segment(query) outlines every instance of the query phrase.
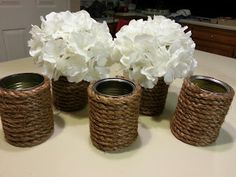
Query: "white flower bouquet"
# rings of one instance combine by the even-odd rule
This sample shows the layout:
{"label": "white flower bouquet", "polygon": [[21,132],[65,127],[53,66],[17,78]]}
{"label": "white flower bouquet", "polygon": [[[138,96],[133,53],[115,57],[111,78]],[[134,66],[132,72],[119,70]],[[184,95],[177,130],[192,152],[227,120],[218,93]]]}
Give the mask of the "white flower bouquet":
{"label": "white flower bouquet", "polygon": [[106,23],[99,23],[92,19],[88,13],[82,10],[76,13],[72,13],[68,11],[57,13],[53,12],[47,15],[45,19],[41,16],[41,27],[33,25],[31,31],[32,37],[28,44],[30,48],[30,54],[34,59],[37,64],[42,66],[43,70],[43,74],[47,75],[52,81],[52,90],[54,106],[60,110],[69,112],[72,111],[76,111],[82,109],[86,106],[88,98],[87,97],[87,88],[90,81],[96,80],[109,77],[109,61],[111,52],[113,48],[113,39],[109,31],[109,29]]}
{"label": "white flower bouquet", "polygon": [[31,31],[32,37],[28,43],[30,49],[29,54],[34,57],[36,63],[43,67],[45,75],[54,80],[57,80],[61,76],[67,77],[68,81],[77,83],[83,80],[88,81],[88,82],[109,76],[109,67],[108,63],[113,46],[113,40],[106,22],[99,23],[92,19],[86,11],[83,10],[75,13],[68,12],[70,11],[57,13],[53,12],[47,15],[45,19],[41,16],[41,28],[33,24]]}
{"label": "white flower bouquet", "polygon": [[139,20],[131,20],[128,26],[123,26],[120,31],[116,34],[115,45],[113,53],[113,58],[119,61],[122,66],[123,74],[128,77],[128,78],[137,82],[144,88],[153,88],[159,80],[157,79],[164,76],[164,81],[168,84],[172,82],[176,78],[183,78],[191,75],[194,69],[197,65],[197,63],[193,56],[195,44],[191,38],[191,32],[184,33],[187,27],[181,27],[181,25],[163,16],[154,16],[153,18],[149,17],[147,21]]}

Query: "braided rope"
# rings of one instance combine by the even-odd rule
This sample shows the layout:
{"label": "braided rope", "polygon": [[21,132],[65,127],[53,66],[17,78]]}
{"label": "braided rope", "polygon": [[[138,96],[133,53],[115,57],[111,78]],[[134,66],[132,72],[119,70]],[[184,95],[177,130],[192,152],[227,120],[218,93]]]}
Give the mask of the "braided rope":
{"label": "braided rope", "polygon": [[44,77],[44,83],[37,87],[30,90],[18,91],[20,90],[12,90],[0,88],[0,93],[1,97],[0,102],[0,111],[2,122],[3,129],[5,137],[7,142],[15,146],[22,147],[28,147],[40,144],[48,139],[52,133],[54,128],[53,115],[52,106],[52,102],[50,88],[50,80],[46,77]]}
{"label": "braided rope", "polygon": [[101,150],[106,151],[115,151],[123,148],[128,146],[135,141],[138,134],[138,126],[139,108],[141,93],[141,87],[137,85],[134,91],[129,95],[116,97],[112,97],[100,95],[96,93],[93,89],[93,83],[88,86],[89,108],[90,130],[90,134],[91,140],[94,146]]}
{"label": "braided rope", "polygon": [[68,82],[69,81],[65,78],[67,77],[60,77],[59,80],[56,81],[52,80],[52,89],[54,106],[59,110],[65,111],[68,112],[77,111],[83,109],[87,104],[87,88],[89,84],[88,82],[84,81],[78,82],[80,83]]}
{"label": "braided rope", "polygon": [[162,113],[163,109],[164,110],[166,99],[168,92],[168,87],[170,86],[165,83],[163,78],[159,78],[158,82],[157,83],[152,89],[144,88],[142,86],[142,92],[140,108],[140,113],[144,115],[156,115]]}
{"label": "braided rope", "polygon": [[178,139],[188,144],[199,146],[205,146],[210,144],[214,142],[218,137],[221,126],[224,121],[226,115],[233,99],[234,94],[234,90],[232,89],[228,92],[221,94],[210,92],[205,91],[201,89],[190,81],[189,79],[185,79],[182,86],[179,97],[175,113],[170,125],[173,135]]}

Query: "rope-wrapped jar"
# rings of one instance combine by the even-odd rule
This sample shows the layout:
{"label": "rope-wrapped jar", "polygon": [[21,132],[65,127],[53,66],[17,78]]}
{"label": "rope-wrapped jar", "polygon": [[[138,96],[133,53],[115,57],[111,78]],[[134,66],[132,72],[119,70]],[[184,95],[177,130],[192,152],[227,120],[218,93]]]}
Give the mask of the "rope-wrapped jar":
{"label": "rope-wrapped jar", "polygon": [[28,147],[36,145],[41,143],[47,140],[53,132],[54,126],[52,106],[52,102],[50,88],[50,80],[46,77],[39,74],[33,73],[22,73],[8,76],[0,80],[0,112],[4,134],[7,142],[15,146],[22,147]]}
{"label": "rope-wrapped jar", "polygon": [[153,115],[157,115],[161,113],[164,109],[168,92],[169,85],[166,84],[163,77],[159,78],[157,83],[152,89],[144,88],[142,86],[142,92],[140,108],[140,113],[144,115],[149,115],[149,116]]}
{"label": "rope-wrapped jar", "polygon": [[141,87],[128,80],[121,78],[108,78],[93,83],[88,87],[89,107],[90,130],[90,134],[91,140],[94,146],[101,150],[106,151],[116,151],[128,146],[134,142],[138,134],[138,125],[139,109],[141,93]]}
{"label": "rope-wrapped jar", "polygon": [[62,76],[56,81],[52,80],[52,89],[54,106],[59,110],[61,110],[67,112],[77,111],[83,109],[87,104],[87,88],[89,84],[88,82],[84,81],[82,81],[78,83],[73,82],[69,82],[66,77]]}
{"label": "rope-wrapped jar", "polygon": [[215,142],[219,134],[220,129],[223,122],[228,111],[234,96],[234,89],[224,82],[207,76],[200,76],[196,75],[185,79],[182,86],[174,116],[171,122],[171,130],[174,136],[178,139],[186,143],[197,146],[205,146]]}

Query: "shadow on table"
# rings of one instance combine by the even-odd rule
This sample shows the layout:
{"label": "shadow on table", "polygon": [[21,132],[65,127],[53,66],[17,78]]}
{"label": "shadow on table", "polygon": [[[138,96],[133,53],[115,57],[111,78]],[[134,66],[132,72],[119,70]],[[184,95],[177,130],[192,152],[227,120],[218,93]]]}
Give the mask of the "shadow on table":
{"label": "shadow on table", "polygon": [[236,135],[236,130],[233,126],[226,122],[224,122],[223,126],[220,131],[219,135],[216,141],[212,144],[208,146],[207,146],[203,148],[210,151],[223,152],[227,150],[232,148],[233,147],[233,143],[236,139],[236,137],[233,137],[233,135]]}
{"label": "shadow on table", "polygon": [[169,125],[172,118],[173,117],[176,106],[177,105],[178,97],[177,93],[173,92],[168,92],[167,98],[164,110],[160,115],[156,115],[151,117],[151,120],[155,122],[154,124],[152,123],[151,122],[150,126],[163,128],[168,129],[170,129]]}
{"label": "shadow on table", "polygon": [[5,139],[3,130],[1,128],[0,133],[0,149],[6,151],[13,152],[26,151],[31,147],[27,148],[16,147],[8,143],[7,142]]}
{"label": "shadow on table", "polygon": [[57,110],[54,111],[54,132],[51,138],[53,138],[55,137],[62,132],[66,125],[67,126],[76,126],[81,125],[88,124],[88,109],[87,107],[79,111],[73,112],[65,112]]}
{"label": "shadow on table", "polygon": [[[87,124],[89,123],[88,120],[88,107],[85,107],[85,108],[79,111],[73,112],[65,112],[57,110],[54,111],[54,115],[56,116],[55,123],[58,123],[60,125],[62,120],[65,122],[63,123],[67,125],[65,126],[75,126]],[[58,118],[60,119],[57,119]]]}
{"label": "shadow on table", "polygon": [[49,139],[54,138],[60,134],[63,130],[65,126],[65,122],[63,118],[61,117],[59,116],[61,115],[55,114],[54,115],[54,130],[53,135],[50,137],[51,138]]}

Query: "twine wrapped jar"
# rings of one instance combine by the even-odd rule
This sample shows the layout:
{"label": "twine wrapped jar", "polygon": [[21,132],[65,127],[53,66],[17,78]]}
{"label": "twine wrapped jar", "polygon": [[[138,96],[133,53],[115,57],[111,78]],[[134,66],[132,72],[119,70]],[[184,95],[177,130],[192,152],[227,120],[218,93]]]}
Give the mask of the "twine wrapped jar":
{"label": "twine wrapped jar", "polygon": [[182,86],[177,105],[175,113],[170,125],[173,135],[178,139],[188,144],[199,146],[205,146],[215,142],[219,134],[220,129],[223,122],[233,99],[234,93],[234,89],[224,82],[211,77],[205,76],[201,76],[197,75],[185,79]]}
{"label": "twine wrapped jar", "polygon": [[133,143],[138,135],[138,125],[139,109],[141,93],[141,87],[128,80],[121,78],[109,78],[100,80],[89,85],[88,89],[89,105],[90,132],[91,140],[94,146],[103,151],[116,151],[128,146]]}
{"label": "twine wrapped jar", "polygon": [[166,84],[163,77],[161,77],[160,79],[159,77],[157,84],[151,89],[142,87],[142,92],[140,108],[140,113],[144,115],[149,115],[149,116],[161,114],[164,109],[167,96],[168,92],[169,85]]}
{"label": "twine wrapped jar", "polygon": [[22,147],[28,147],[32,146],[37,145],[47,140],[53,132],[54,126],[52,106],[52,102],[50,88],[50,80],[46,77],[39,74],[33,73],[22,73],[8,76],[0,80],[0,112],[4,134],[7,142],[15,146]]}
{"label": "twine wrapped jar", "polygon": [[89,84],[88,82],[84,81],[82,81],[78,83],[73,82],[69,82],[66,77],[62,76],[56,81],[52,80],[52,84],[53,102],[55,107],[59,110],[67,112],[77,111],[83,109],[87,104],[87,88]]}

